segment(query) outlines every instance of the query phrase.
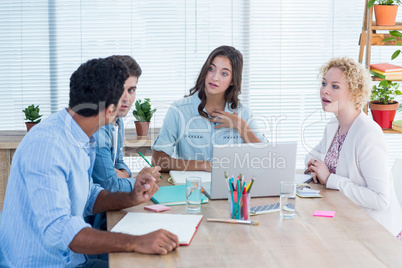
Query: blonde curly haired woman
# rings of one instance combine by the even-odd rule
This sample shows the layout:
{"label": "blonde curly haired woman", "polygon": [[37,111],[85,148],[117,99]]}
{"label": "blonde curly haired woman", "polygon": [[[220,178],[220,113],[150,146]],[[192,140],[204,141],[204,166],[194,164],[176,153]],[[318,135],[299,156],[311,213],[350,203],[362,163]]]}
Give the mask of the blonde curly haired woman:
{"label": "blonde curly haired woman", "polygon": [[335,117],[326,127],[323,138],[319,144],[306,156],[307,170],[311,172],[315,183],[319,182],[330,189],[336,189],[342,191],[348,198],[361,207],[401,241],[402,219],[402,211],[394,190],[393,179],[388,166],[388,158],[385,140],[382,130],[374,121],[361,111],[362,106],[368,101],[370,94],[370,77],[368,71],[360,64],[356,63],[352,58],[333,58],[321,67],[320,74],[322,81],[320,92],[321,104],[324,111],[334,113]]}

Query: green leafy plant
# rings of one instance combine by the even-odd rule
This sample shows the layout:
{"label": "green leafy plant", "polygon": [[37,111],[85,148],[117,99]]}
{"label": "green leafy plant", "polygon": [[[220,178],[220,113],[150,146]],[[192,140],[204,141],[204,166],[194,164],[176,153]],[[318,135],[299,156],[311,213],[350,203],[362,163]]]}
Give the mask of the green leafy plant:
{"label": "green leafy plant", "polygon": [[140,122],[150,122],[151,119],[156,110],[157,109],[151,109],[150,99],[149,98],[145,98],[145,100],[143,103],[140,99],[135,102],[135,109],[133,112],[134,117]]}
{"label": "green leafy plant", "polygon": [[398,5],[402,4],[401,0],[370,0],[368,3],[368,8],[371,8],[376,2],[379,5],[393,5],[398,4]]}
{"label": "green leafy plant", "polygon": [[21,111],[25,113],[25,120],[29,123],[38,123],[42,120],[39,118],[43,116],[39,114],[40,109],[38,104],[36,107],[34,104],[33,104]]}
{"label": "green leafy plant", "polygon": [[[402,44],[402,33],[396,30],[391,30],[393,31],[389,31],[389,34],[393,37],[383,39],[382,41],[384,42],[389,41],[395,41],[396,43],[395,45],[401,46]],[[401,54],[401,50],[399,49],[398,49],[392,54],[391,59],[392,60],[394,60],[396,58]]]}
{"label": "green leafy plant", "polygon": [[394,97],[398,95],[402,95],[402,93],[399,89],[399,85],[398,83],[386,80],[382,80],[378,85],[374,85],[373,88],[371,95],[371,100],[380,103],[387,105],[385,104],[390,104],[394,103]]}

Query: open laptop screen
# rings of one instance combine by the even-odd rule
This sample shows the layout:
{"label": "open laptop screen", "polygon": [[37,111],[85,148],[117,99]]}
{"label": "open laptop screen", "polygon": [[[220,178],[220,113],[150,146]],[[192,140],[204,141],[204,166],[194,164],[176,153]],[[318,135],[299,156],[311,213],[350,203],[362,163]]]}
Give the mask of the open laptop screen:
{"label": "open laptop screen", "polygon": [[205,185],[204,190],[211,199],[228,199],[228,187],[224,175],[225,171],[236,179],[239,174],[243,174],[247,182],[254,178],[254,183],[251,192],[251,197],[274,196],[279,196],[280,190],[280,181],[293,181],[295,176],[297,142],[279,142],[267,144],[261,143],[249,143],[232,145],[214,145],[213,149],[212,170],[212,176],[209,190]]}

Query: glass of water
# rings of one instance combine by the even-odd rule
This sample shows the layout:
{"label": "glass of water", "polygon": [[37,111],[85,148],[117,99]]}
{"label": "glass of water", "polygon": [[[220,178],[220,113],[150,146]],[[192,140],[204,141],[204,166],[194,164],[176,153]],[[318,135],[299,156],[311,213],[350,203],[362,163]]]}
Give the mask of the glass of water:
{"label": "glass of water", "polygon": [[186,180],[186,212],[189,213],[199,213],[201,210],[201,178],[199,177],[187,177]]}
{"label": "glass of water", "polygon": [[295,217],[296,189],[296,182],[282,181],[280,185],[280,217],[286,219],[291,219]]}

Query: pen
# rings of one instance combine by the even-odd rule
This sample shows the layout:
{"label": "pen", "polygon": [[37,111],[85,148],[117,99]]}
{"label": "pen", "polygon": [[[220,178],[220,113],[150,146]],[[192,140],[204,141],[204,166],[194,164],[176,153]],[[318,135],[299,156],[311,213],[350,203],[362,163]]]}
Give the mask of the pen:
{"label": "pen", "polygon": [[259,225],[259,223],[258,221],[244,220],[228,219],[224,219],[208,218],[207,221],[212,222],[232,223],[239,224],[257,225]]}
{"label": "pen", "polygon": [[251,178],[251,180],[247,188],[247,193],[250,193],[251,189],[252,186],[254,182],[254,178]]}
{"label": "pen", "polygon": [[[139,152],[139,154],[146,162],[150,167],[152,167],[154,166],[150,163],[149,162],[141,152]],[[162,175],[160,175],[160,178],[163,179]]]}

